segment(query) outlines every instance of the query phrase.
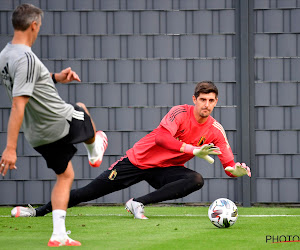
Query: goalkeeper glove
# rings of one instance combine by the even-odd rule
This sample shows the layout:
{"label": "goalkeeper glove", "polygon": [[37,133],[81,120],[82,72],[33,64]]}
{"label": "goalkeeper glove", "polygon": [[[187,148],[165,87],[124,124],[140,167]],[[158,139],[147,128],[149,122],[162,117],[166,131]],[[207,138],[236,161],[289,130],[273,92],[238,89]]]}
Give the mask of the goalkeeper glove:
{"label": "goalkeeper glove", "polygon": [[245,163],[241,163],[237,162],[233,167],[231,166],[226,167],[225,170],[226,171],[230,172],[232,174],[237,177],[243,176],[245,175],[249,175],[247,176],[251,177],[251,171],[249,167],[248,166],[247,167]]}
{"label": "goalkeeper glove", "polygon": [[208,155],[218,155],[222,154],[219,148],[213,145],[215,144],[211,143],[209,144],[205,144],[200,147],[196,147],[189,144],[185,144],[184,151],[184,153],[187,153],[192,154],[200,158],[204,159],[211,164],[215,163],[214,162],[214,159]]}

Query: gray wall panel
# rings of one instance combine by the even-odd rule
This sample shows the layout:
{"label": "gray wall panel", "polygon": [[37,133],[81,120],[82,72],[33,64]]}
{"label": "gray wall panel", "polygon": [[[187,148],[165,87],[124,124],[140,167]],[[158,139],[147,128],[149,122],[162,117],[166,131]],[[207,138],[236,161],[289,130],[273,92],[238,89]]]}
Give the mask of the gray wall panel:
{"label": "gray wall panel", "polygon": [[12,37],[10,36],[8,36],[0,35],[0,47],[3,48],[5,47],[7,43],[11,41]]}
{"label": "gray wall panel", "polygon": [[75,85],[76,89],[75,91],[76,95],[75,98],[80,102],[84,103],[87,107],[91,107],[95,106],[95,99],[97,98],[97,94],[95,91],[95,87],[94,85],[84,84],[77,84],[79,85]]}
{"label": "gray wall panel", "polygon": [[[152,2],[152,6],[150,6],[154,9],[161,10],[168,10],[173,8],[172,3],[174,1],[170,0],[162,1],[157,0],[153,0]],[[148,0],[147,2],[149,2]]]}
{"label": "gray wall panel", "polygon": [[272,153],[281,154],[297,154],[299,153],[298,146],[300,141],[299,140],[299,131],[290,131],[287,130],[283,131],[257,131],[256,134],[256,139],[257,143],[256,148],[256,153],[261,154],[268,154]]}
{"label": "gray wall panel", "polygon": [[94,58],[95,51],[94,50],[95,45],[94,44],[94,37],[90,36],[77,36],[79,37],[75,37],[75,50],[73,54],[75,58],[82,59],[87,59]]}
{"label": "gray wall panel", "polygon": [[[65,68],[70,67],[80,76],[81,80],[82,81],[86,81],[88,80],[88,76],[86,72],[82,71],[82,62],[84,61],[63,60],[59,62],[61,68]],[[59,72],[59,70],[55,68],[51,70],[56,70],[53,72]],[[54,62],[57,63],[57,61]]]}
{"label": "gray wall panel", "polygon": [[73,0],[74,5],[74,9],[77,10],[81,10],[79,11],[86,10],[93,10],[93,5],[95,1],[93,0],[87,0],[83,1],[79,0]]}
{"label": "gray wall panel", "polygon": [[141,34],[158,34],[159,32],[159,17],[160,13],[158,12],[150,11],[140,12],[140,30]]}
{"label": "gray wall panel", "polygon": [[226,37],[224,36],[218,36],[212,35],[214,36],[208,36],[207,39],[207,53],[208,57],[225,57],[226,55],[226,45],[225,41]]}
{"label": "gray wall panel", "polygon": [[280,179],[279,198],[280,201],[285,202],[299,202],[299,192],[296,191],[299,191],[299,180],[297,179]]}
{"label": "gray wall panel", "polygon": [[0,106],[2,108],[8,108],[8,107],[10,108],[11,107],[11,103],[8,96],[5,88],[4,85],[1,84],[0,87],[0,101],[1,99]]}
{"label": "gray wall panel", "polygon": [[6,108],[7,109],[2,108],[1,110],[0,108],[0,115],[1,119],[0,124],[0,131],[6,131],[8,126],[8,122],[10,113],[10,109]]}
{"label": "gray wall panel", "polygon": [[278,150],[279,152],[285,154],[299,154],[300,136],[300,131],[289,131],[285,130],[287,131],[280,131],[278,134],[278,145],[279,143]]}
{"label": "gray wall panel", "polygon": [[184,60],[168,60],[167,63],[167,81],[170,82],[184,82],[186,79],[186,61]]}
{"label": "gray wall panel", "polygon": [[155,88],[154,105],[157,106],[172,106],[174,103],[174,95],[173,86],[175,85],[159,84],[155,84]]}
{"label": "gray wall panel", "polygon": [[119,130],[134,130],[135,117],[134,116],[135,111],[134,109],[126,108],[117,108],[115,114],[115,119],[116,129]]}
{"label": "gray wall panel", "polygon": [[70,91],[69,90],[71,85],[59,84],[57,84],[56,87],[58,91],[60,96],[61,96],[61,98],[67,102],[69,102]]}
{"label": "gray wall panel", "polygon": [[101,9],[104,10],[118,10],[120,6],[119,7],[120,1],[118,0],[102,0],[101,3]]}
{"label": "gray wall panel", "polygon": [[199,33],[208,34],[213,33],[212,22],[207,22],[207,20],[212,20],[212,12],[210,11],[206,11],[202,10],[204,11],[197,11],[193,12],[193,24],[198,24],[193,26],[193,33]]}
{"label": "gray wall panel", "polygon": [[160,68],[159,61],[146,60],[141,62],[141,81],[144,82],[159,82],[160,80]]}
{"label": "gray wall panel", "polygon": [[167,21],[167,32],[165,33],[172,34],[179,34],[186,33],[185,30],[186,27],[185,22],[185,12],[180,12],[176,11],[178,12],[167,12],[167,17],[166,15]]}
{"label": "gray wall panel", "polygon": [[[44,201],[44,194],[43,190],[44,184],[42,180],[31,180],[29,181],[25,181],[24,184],[24,201],[28,201],[28,203],[33,203],[42,204]],[[33,193],[34,195],[34,196],[32,195]]]}
{"label": "gray wall panel", "polygon": [[81,27],[80,18],[80,12],[61,12],[61,32],[60,30],[54,33],[71,34],[80,34],[80,25]]}
{"label": "gray wall panel", "polygon": [[[200,6],[204,4],[205,4],[205,9],[206,8],[211,9],[219,9],[234,8],[235,4],[234,5],[234,1],[230,0],[207,0],[205,1],[199,1],[199,6],[203,8],[204,6]],[[185,1],[180,0],[183,2]]]}
{"label": "gray wall panel", "polygon": [[127,9],[132,10],[141,10],[146,9],[147,5],[147,2],[150,2],[146,0],[130,0],[132,1],[127,1],[126,4]]}
{"label": "gray wall panel", "polygon": [[[300,129],[300,123],[299,119],[300,115],[300,108],[296,106],[297,107],[258,107],[257,110],[257,126],[256,124],[257,129],[266,129],[271,130],[275,129],[279,130],[288,129]],[[274,117],[276,117],[278,122],[274,122]]]}
{"label": "gray wall panel", "polygon": [[258,178],[256,182],[257,182],[257,191],[258,189],[257,196],[257,202],[271,202],[273,201],[272,196],[272,190],[271,186],[272,184],[272,180],[268,179],[264,179]]}
{"label": "gray wall panel", "polygon": [[106,34],[107,32],[107,24],[106,13],[104,12],[94,11],[92,12],[88,12],[87,15],[87,21],[89,24],[87,28],[87,33],[90,34]]}
{"label": "gray wall panel", "polygon": [[54,30],[54,24],[53,26],[54,20],[54,12],[50,12],[46,11],[45,13],[44,11],[44,17],[42,21],[42,26],[40,30],[40,35],[50,34],[51,35],[55,33]]}
{"label": "gray wall panel", "polygon": [[[17,190],[17,182],[15,181],[1,181],[0,184],[0,204],[17,204],[17,194],[16,196]],[[9,189],[9,193],[8,191]]]}
{"label": "gray wall panel", "polygon": [[261,155],[257,156],[256,161],[257,159],[257,165],[259,165],[259,168],[257,173],[257,177],[261,177],[268,178],[266,177],[275,178],[287,178],[285,177],[292,178],[290,177],[296,178],[300,178],[299,164],[299,160],[300,158],[299,154],[295,155],[278,155],[275,154],[271,155]]}
{"label": "gray wall panel", "polygon": [[257,181],[259,187],[260,193],[258,193],[258,202],[299,202],[298,192],[297,191],[297,195],[295,195],[294,190],[298,190],[299,180],[300,179],[258,179],[258,183]]}
{"label": "gray wall panel", "polygon": [[[43,157],[39,156],[40,157],[36,157],[31,160],[30,164],[32,164],[32,160],[36,160],[33,162],[35,163],[34,168],[35,166],[34,171],[36,171],[36,175],[36,179],[46,180],[56,180],[56,175],[53,170],[49,169],[47,166],[47,164]],[[35,178],[31,178],[34,179],[35,179]]]}
{"label": "gray wall panel", "polygon": [[88,73],[90,82],[98,82],[96,83],[103,82],[108,82],[108,62],[106,61],[94,60],[96,61],[89,61],[88,69]]}
{"label": "gray wall panel", "polygon": [[147,56],[147,41],[148,37],[146,36],[129,36],[124,38],[127,38],[122,40],[126,41],[126,45],[128,46],[122,46],[122,48],[124,47],[128,58],[146,58]]}
{"label": "gray wall panel", "polygon": [[[0,179],[5,180],[14,180],[23,179],[28,180],[32,177],[31,172],[31,167],[30,163],[32,162],[32,158],[26,157],[18,157],[18,161],[16,165],[18,169],[17,171],[9,171],[8,176],[4,178],[1,176],[2,178]],[[35,167],[37,166],[32,166]]]}
{"label": "gray wall panel", "polygon": [[[200,53],[200,49],[199,45],[200,41],[200,37],[196,35],[188,35],[184,36],[181,36],[180,39],[180,56],[184,58],[184,57],[191,58],[199,57]],[[167,48],[169,48],[168,46]]]}
{"label": "gray wall panel", "polygon": [[262,84],[260,83],[256,84],[255,97],[255,102],[257,106],[268,106],[273,105],[288,106],[292,106],[299,105],[300,95],[299,91],[300,87],[299,83],[270,83],[266,82]]}
{"label": "gray wall panel", "polygon": [[263,16],[264,14],[264,26],[263,28],[269,32],[283,32],[283,22],[278,22],[278,20],[283,20],[283,18],[284,12],[281,10],[266,10],[268,11],[264,11]]}
{"label": "gray wall panel", "polygon": [[47,3],[48,9],[51,10],[66,10],[67,8],[67,6],[68,0],[52,0],[50,1],[46,1]]}
{"label": "gray wall panel", "polygon": [[291,32],[299,32],[300,30],[299,26],[295,24],[300,21],[300,10],[298,9],[293,9],[295,10],[291,10],[291,28],[290,26]]}
{"label": "gray wall panel", "polygon": [[224,197],[235,200],[234,199],[234,193],[230,194],[229,195],[229,190],[233,191],[232,188],[230,190],[229,185],[231,181],[232,183],[232,180],[231,179],[227,179],[221,178],[223,179],[209,179],[209,181],[207,181],[208,195],[209,200],[211,199],[213,200],[222,197]]}
{"label": "gray wall panel", "polygon": [[299,28],[295,23],[299,18],[298,1],[272,1],[268,0],[264,1],[260,1],[256,0],[254,5],[257,9],[255,12],[255,49],[254,47],[256,80],[255,91],[256,119],[256,150],[257,176],[262,178],[257,179],[256,183],[257,191],[257,202],[299,202],[299,173],[298,169],[299,151],[299,130],[300,130],[298,118],[299,108],[299,63],[298,52],[299,48],[298,35]]}
{"label": "gray wall panel", "polygon": [[119,34],[133,34],[133,12],[114,12],[114,33]]}
{"label": "gray wall panel", "polygon": [[1,5],[1,9],[4,10],[12,10],[14,8],[14,4],[13,1],[6,1],[2,0],[0,1]]}
{"label": "gray wall panel", "polygon": [[160,110],[156,108],[148,108],[143,110],[142,119],[142,126],[143,130],[152,130],[158,126],[162,118]]}
{"label": "gray wall panel", "polygon": [[147,87],[146,85],[138,84],[130,84],[123,88],[124,91],[126,89],[126,96],[128,96],[128,98],[127,102],[124,102],[123,100],[123,105],[134,106],[147,106],[148,102],[147,101]]}
{"label": "gray wall panel", "polygon": [[[234,10],[220,10],[220,12],[216,14],[218,14],[218,18],[219,19],[215,20],[219,22],[219,24],[216,28],[215,33],[235,33],[235,17]],[[215,22],[213,23],[218,23],[216,22]]]}
{"label": "gray wall panel", "polygon": [[[96,93],[97,93],[96,104],[98,106],[121,106],[122,104],[122,100],[121,95],[122,97],[122,93],[123,87],[122,89],[122,84],[105,84],[101,86],[97,86]],[[115,97],[116,98],[111,98],[111,97]],[[103,100],[102,101],[102,102],[99,101]]]}
{"label": "gray wall panel", "polygon": [[257,9],[262,9],[277,8],[293,8],[297,7],[297,0],[274,0],[276,1],[270,0],[254,0],[254,8]]}
{"label": "gray wall panel", "polygon": [[298,51],[299,45],[297,45],[297,42],[299,38],[299,35],[293,34],[281,34],[283,35],[278,35],[277,42],[278,43],[274,45],[281,49],[278,49],[278,54],[275,56],[284,57],[290,57],[299,56]]}
{"label": "gray wall panel", "polygon": [[160,58],[171,58],[173,55],[173,37],[171,36],[162,36],[158,35],[153,37],[153,57]]}
{"label": "gray wall panel", "polygon": [[115,81],[118,82],[133,82],[134,80],[134,73],[133,75],[134,69],[134,65],[133,61],[127,61],[123,60],[125,61],[115,61]]}

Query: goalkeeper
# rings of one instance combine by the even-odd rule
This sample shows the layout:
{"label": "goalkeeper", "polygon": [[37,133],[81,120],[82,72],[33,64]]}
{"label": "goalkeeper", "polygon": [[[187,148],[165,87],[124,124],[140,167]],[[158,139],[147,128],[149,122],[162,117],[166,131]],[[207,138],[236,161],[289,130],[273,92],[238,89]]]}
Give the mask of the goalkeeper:
{"label": "goalkeeper", "polygon": [[[148,219],[144,214],[144,205],[180,198],[184,197],[202,188],[204,181],[201,174],[185,167],[184,164],[195,156],[202,158],[210,163],[214,161],[209,155],[218,155],[220,160],[227,175],[231,177],[239,177],[245,175],[251,176],[250,168],[243,163],[235,163],[233,154],[229,144],[223,127],[210,115],[217,103],[218,99],[218,90],[214,83],[210,81],[203,81],[196,85],[193,97],[192,96],[194,105],[184,105],[174,106],[165,116],[160,123],[158,127],[141,139],[130,149],[126,153],[126,155],[113,164],[90,183],[82,188],[71,190],[68,207],[72,207],[82,202],[90,201],[108,194],[128,187],[144,180],[156,190],[143,196],[130,199],[126,204],[126,209],[133,214],[136,219]],[[29,207],[19,207],[19,211],[18,215],[22,217],[29,216],[43,216],[52,211],[51,201],[49,203],[36,209]]]}

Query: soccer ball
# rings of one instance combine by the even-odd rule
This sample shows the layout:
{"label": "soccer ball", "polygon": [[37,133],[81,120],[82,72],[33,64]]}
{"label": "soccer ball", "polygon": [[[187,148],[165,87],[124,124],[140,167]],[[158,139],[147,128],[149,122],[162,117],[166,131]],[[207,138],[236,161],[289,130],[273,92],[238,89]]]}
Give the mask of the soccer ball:
{"label": "soccer ball", "polygon": [[231,226],[236,222],[238,215],[238,211],[236,205],[230,200],[226,198],[220,198],[216,200],[210,205],[210,206],[208,210],[208,216],[212,224],[220,228],[227,228]]}

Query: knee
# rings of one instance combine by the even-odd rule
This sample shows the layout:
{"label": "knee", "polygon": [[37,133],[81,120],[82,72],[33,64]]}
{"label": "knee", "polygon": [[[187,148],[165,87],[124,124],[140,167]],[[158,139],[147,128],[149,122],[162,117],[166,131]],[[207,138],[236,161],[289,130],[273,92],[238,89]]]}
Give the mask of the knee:
{"label": "knee", "polygon": [[202,188],[204,184],[204,180],[201,174],[197,173],[193,173],[191,177],[191,182],[194,184],[195,188],[200,189]]}
{"label": "knee", "polygon": [[76,105],[77,105],[84,109],[85,112],[88,113],[88,110],[85,104],[80,102],[77,102]]}
{"label": "knee", "polygon": [[58,182],[59,181],[73,182],[75,175],[73,168],[69,167],[65,170],[65,172],[59,175],[57,175]]}
{"label": "knee", "polygon": [[84,109],[86,109],[86,107],[84,103],[78,102],[75,104],[83,108]]}

